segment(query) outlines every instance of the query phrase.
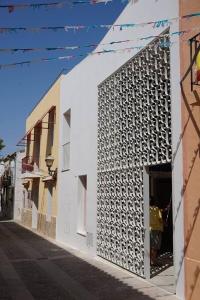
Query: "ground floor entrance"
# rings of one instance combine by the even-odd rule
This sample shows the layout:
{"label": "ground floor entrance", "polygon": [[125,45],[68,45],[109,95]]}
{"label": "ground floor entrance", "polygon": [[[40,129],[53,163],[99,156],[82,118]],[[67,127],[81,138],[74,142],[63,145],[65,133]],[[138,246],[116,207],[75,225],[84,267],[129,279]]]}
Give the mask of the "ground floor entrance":
{"label": "ground floor entrance", "polygon": [[[156,285],[161,286],[171,292],[175,292],[175,281],[173,261],[173,226],[172,203],[172,181],[171,164],[162,164],[149,167],[148,174],[149,172],[149,207],[151,207],[151,201],[156,205],[161,213],[160,217],[162,218],[161,221],[163,229],[160,239],[161,237],[159,248],[157,252],[155,263],[150,265],[150,282],[152,282]],[[151,234],[150,235],[150,254],[152,245]],[[151,216],[148,217],[151,219]]]}
{"label": "ground floor entrance", "polygon": [[[160,238],[160,244],[157,250],[157,257],[155,263],[151,267],[151,277],[154,276],[162,270],[167,268],[173,264],[173,229],[172,206],[172,187],[171,168],[171,164],[156,165],[149,168],[149,192],[150,202],[153,198],[155,205],[159,208],[159,212],[161,212],[161,218],[160,222],[162,223],[162,230]],[[150,240],[150,249],[151,247],[151,242],[155,242]]]}

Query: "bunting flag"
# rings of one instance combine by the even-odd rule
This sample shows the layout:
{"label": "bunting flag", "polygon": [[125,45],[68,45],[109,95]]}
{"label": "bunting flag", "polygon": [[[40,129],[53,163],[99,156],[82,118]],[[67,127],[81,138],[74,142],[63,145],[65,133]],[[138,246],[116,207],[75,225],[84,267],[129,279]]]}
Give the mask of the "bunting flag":
{"label": "bunting flag", "polygon": [[[0,5],[0,9],[7,9],[9,13],[13,13],[15,10],[20,9],[24,9],[28,8],[35,9],[46,8],[44,9],[53,8],[62,8],[66,5],[73,6],[78,5],[89,4],[94,5],[103,3],[106,4],[109,2],[114,2],[114,0],[62,0],[64,1],[48,2],[43,2],[32,4],[34,3],[24,3],[18,4],[12,3],[8,4]],[[119,1],[123,4],[125,3],[129,3],[134,4],[132,3],[136,3],[140,0],[123,0]],[[159,24],[160,27],[160,25],[162,26],[164,24]],[[195,13],[192,15],[195,16]],[[164,21],[166,20],[161,20]]]}
{"label": "bunting flag", "polygon": [[66,1],[56,2],[52,2],[44,3],[46,2],[31,4],[32,3],[13,4],[0,5],[0,9],[7,9],[9,13],[11,13],[15,11],[17,9],[23,9],[28,8],[37,9],[42,8],[42,7],[47,9],[50,8],[61,8],[65,6],[65,5],[69,5],[86,4],[97,4],[101,3],[108,4],[106,3],[114,1],[112,0],[74,0],[76,1],[70,0],[64,0]]}
{"label": "bunting flag", "polygon": [[[0,64],[0,69],[6,68],[13,67],[28,65],[33,64],[31,63],[48,62],[58,60],[70,60],[78,57],[82,57],[98,55],[110,53],[119,53],[130,52],[134,50],[138,50],[138,51],[145,47],[145,45],[139,45],[141,46],[136,46],[127,48],[119,49],[109,49],[100,51],[85,53],[77,55],[73,55],[63,56],[48,58],[42,58],[24,61],[15,63],[7,64]],[[153,47],[157,46],[165,48],[171,47],[175,42],[165,42],[161,41],[163,42],[152,44],[152,45],[148,47]]]}
{"label": "bunting flag", "polygon": [[153,28],[157,28],[168,27],[173,21],[177,21],[183,19],[189,19],[195,17],[200,17],[200,12],[196,12],[196,13],[185,15],[181,17],[176,17],[174,18],[151,21],[143,23],[138,23],[116,24],[113,25],[109,24],[103,24],[97,25],[99,24],[89,25],[76,25],[54,26],[32,27],[0,27],[0,33],[5,33],[9,32],[11,33],[15,33],[19,31],[26,31],[37,32],[45,30],[49,30],[54,31],[63,30],[67,32],[70,30],[76,31],[85,29],[85,30],[89,31],[91,29],[113,29],[117,28],[121,30],[132,28],[143,27],[147,25],[151,25]]}
{"label": "bunting flag", "polygon": [[98,43],[81,45],[65,46],[61,47],[61,46],[56,47],[30,48],[0,48],[0,52],[9,52],[13,53],[20,52],[27,53],[25,52],[40,51],[46,51],[65,50],[75,50],[83,48],[94,48],[98,46],[104,46],[118,44],[133,42],[147,40],[159,37],[176,36],[180,37],[181,36],[190,32],[195,31],[198,29],[200,29],[200,25],[199,27],[195,27],[188,30],[185,30],[173,32],[169,34],[170,33],[165,33],[161,35],[152,35],[144,37],[134,39],[114,41],[107,43]]}

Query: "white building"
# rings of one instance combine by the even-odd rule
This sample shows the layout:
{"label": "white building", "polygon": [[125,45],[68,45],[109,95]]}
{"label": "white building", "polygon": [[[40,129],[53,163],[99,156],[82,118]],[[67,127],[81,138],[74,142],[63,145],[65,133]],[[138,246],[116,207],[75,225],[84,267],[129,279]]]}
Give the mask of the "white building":
{"label": "white building", "polygon": [[25,199],[24,191],[25,193],[22,183],[23,183],[22,174],[22,160],[25,156],[25,152],[23,151],[18,151],[17,153],[16,151],[15,164],[15,179],[14,198],[14,219],[18,221],[21,221],[21,211],[23,207],[24,197]]}
{"label": "white building", "polygon": [[[5,169],[4,165],[4,161],[0,161],[0,199],[1,199],[3,191],[2,182],[2,177]],[[0,202],[0,216],[2,213],[2,205]]]}
{"label": "white building", "polygon": [[[150,278],[149,239],[149,195],[159,196],[162,191],[158,190],[158,181],[163,183],[168,192],[168,202],[172,198],[173,216],[171,231],[173,238],[173,255],[175,268],[176,292],[180,299],[184,298],[184,285],[183,280],[184,266],[181,262],[184,238],[183,233],[183,213],[181,204],[182,170],[182,160],[181,145],[177,148],[181,132],[180,91],[177,87],[180,81],[179,62],[179,41],[177,35],[170,35],[166,37],[144,40],[140,39],[149,36],[158,36],[168,29],[170,34],[179,30],[179,23],[174,21],[167,25],[154,28],[152,24],[133,28],[110,30],[102,40],[102,44],[124,40],[134,40],[127,44],[99,45],[95,51],[143,46],[143,49],[89,56],[85,59],[63,78],[61,82],[60,150],[59,179],[59,195],[57,233],[57,239],[92,256],[98,255],[124,268],[145,278]],[[178,0],[159,1],[151,0],[141,0],[133,4],[128,4],[117,20],[115,24],[141,23],[175,17],[179,15]],[[169,40],[173,43],[168,48]],[[150,76],[152,80],[147,79],[146,75]],[[158,45],[160,41],[166,45]],[[132,124],[132,129],[128,124]]]}
{"label": "white building", "polygon": [[4,172],[4,162],[2,160],[0,163],[0,176],[2,176]]}

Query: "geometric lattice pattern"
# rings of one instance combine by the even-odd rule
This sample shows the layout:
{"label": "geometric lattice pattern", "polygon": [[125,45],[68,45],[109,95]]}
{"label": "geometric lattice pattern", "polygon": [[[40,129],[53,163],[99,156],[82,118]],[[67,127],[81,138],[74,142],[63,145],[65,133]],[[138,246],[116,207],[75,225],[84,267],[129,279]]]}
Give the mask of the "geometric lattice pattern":
{"label": "geometric lattice pattern", "polygon": [[170,88],[170,61],[169,36],[160,36],[108,78],[99,87],[98,110],[98,150],[97,217],[97,251],[98,255],[134,273],[144,277],[144,225],[143,192],[143,167],[153,165],[170,162],[171,158],[171,111]]}

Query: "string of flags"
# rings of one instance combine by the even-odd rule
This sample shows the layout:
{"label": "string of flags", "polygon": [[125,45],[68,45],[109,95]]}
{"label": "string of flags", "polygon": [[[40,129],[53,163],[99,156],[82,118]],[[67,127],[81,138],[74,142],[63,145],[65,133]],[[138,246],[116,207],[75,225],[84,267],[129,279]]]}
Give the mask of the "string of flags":
{"label": "string of flags", "polygon": [[[98,55],[112,53],[119,53],[130,52],[134,50],[138,50],[138,51],[144,48],[146,46],[144,45],[139,45],[141,46],[126,47],[128,48],[118,49],[108,49],[100,51],[97,51],[86,53],[75,55],[71,55],[55,57],[47,58],[39,58],[31,60],[28,60],[20,62],[8,64],[0,64],[0,69],[2,69],[12,67],[22,66],[29,65],[35,63],[43,62],[47,62],[59,60],[70,60],[78,57],[82,57]],[[178,42],[161,41],[160,42],[156,42],[149,46],[150,47],[155,47],[155,46],[164,48],[168,47],[169,49],[169,47]]]}
{"label": "string of flags", "polygon": [[98,24],[90,25],[76,25],[54,26],[32,27],[0,27],[0,33],[7,33],[7,32],[11,33],[15,33],[19,31],[26,31],[37,32],[45,30],[49,30],[53,31],[64,30],[66,33],[70,30],[76,31],[81,30],[85,30],[89,31],[91,29],[109,29],[113,29],[117,28],[121,30],[132,28],[143,27],[147,25],[151,25],[154,28],[160,28],[169,26],[173,21],[177,21],[183,19],[189,19],[195,17],[200,17],[200,12],[195,12],[197,13],[188,14],[180,17],[176,17],[167,19],[163,19],[159,20],[140,23],[136,23],[116,24],[104,24],[96,25]]}
{"label": "string of flags", "polygon": [[[26,9],[24,8],[38,9],[42,8],[42,7],[46,9],[51,8],[62,8],[66,5],[70,5],[85,4],[98,4],[103,3],[108,4],[106,3],[114,1],[112,0],[70,0],[64,0],[66,1],[56,2],[52,2],[44,3],[46,2],[38,3],[34,3],[36,4],[30,3],[12,4],[10,4],[0,5],[0,9],[7,9],[9,13],[11,13],[15,11],[17,9]],[[123,0],[124,3],[126,1],[124,0]],[[129,0],[126,0],[127,1]]]}
{"label": "string of flags", "polygon": [[[90,4],[92,5],[99,4],[103,3],[106,4],[109,2],[114,2],[114,0],[62,0],[64,1],[48,2],[32,3],[26,3],[16,4],[12,3],[8,4],[0,5],[0,9],[7,9],[9,13],[16,11],[16,9],[23,9],[30,8],[36,10],[34,9],[46,8],[44,9],[53,8],[62,8],[66,5],[72,6],[81,4]],[[130,2],[131,4],[138,2],[138,0],[121,0],[121,2],[122,4]],[[159,0],[155,0],[157,1]]]}
{"label": "string of flags", "polygon": [[170,33],[159,35],[152,35],[135,39],[134,40],[130,39],[124,40],[114,41],[107,43],[101,43],[91,44],[79,45],[67,46],[59,47],[61,46],[56,47],[30,48],[0,48],[0,52],[9,52],[13,53],[20,52],[27,53],[25,52],[40,51],[46,51],[65,50],[75,50],[83,48],[94,48],[98,46],[104,46],[118,44],[127,43],[131,42],[138,41],[148,40],[153,38],[171,36],[179,36],[179,37],[190,32],[195,31],[200,28],[200,27],[195,27],[188,30],[178,31]]}
{"label": "string of flags", "polygon": [[124,40],[122,41],[115,41],[108,43],[96,44],[92,44],[71,46],[56,47],[38,48],[0,48],[0,52],[18,52],[20,51],[26,53],[24,52],[37,51],[45,51],[64,50],[75,50],[83,48],[94,48],[101,45],[103,46],[108,45],[118,44],[121,43],[130,42],[133,40]]}

